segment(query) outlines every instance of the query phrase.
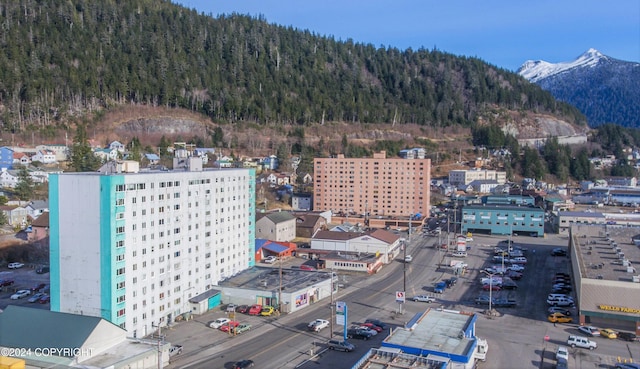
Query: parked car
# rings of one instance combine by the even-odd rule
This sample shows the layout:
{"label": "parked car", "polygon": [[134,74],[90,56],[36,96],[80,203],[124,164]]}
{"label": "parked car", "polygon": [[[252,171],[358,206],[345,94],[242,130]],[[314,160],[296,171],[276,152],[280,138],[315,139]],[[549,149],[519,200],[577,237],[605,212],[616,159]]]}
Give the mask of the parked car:
{"label": "parked car", "polygon": [[567,316],[571,316],[572,314],[570,310],[562,307],[551,307],[548,309],[548,313],[550,314],[557,313],[555,312],[561,313]]}
{"label": "parked car", "polygon": [[578,347],[591,349],[590,350],[597,348],[597,343],[588,339],[589,338],[585,337],[570,335],[567,340],[567,344],[573,348]]}
{"label": "parked car", "polygon": [[383,328],[372,323],[363,323],[361,325],[370,329],[374,330],[379,333],[382,332]]}
{"label": "parked car", "polygon": [[274,307],[270,306],[264,306],[261,311],[260,314],[262,316],[271,316],[275,311]]}
{"label": "parked car", "polygon": [[440,282],[439,282],[435,285],[434,290],[435,293],[444,293],[444,292],[446,288],[446,283],[442,281]]}
{"label": "parked car", "polygon": [[249,309],[248,314],[251,315],[258,315],[261,313],[262,309],[262,305],[258,304],[253,304]]}
{"label": "parked car", "polygon": [[346,352],[350,352],[354,350],[355,346],[347,341],[331,340],[328,343],[328,348],[331,350],[340,350]]}
{"label": "parked car", "polygon": [[518,280],[522,278],[523,276],[524,275],[520,272],[519,272],[512,270],[508,270],[504,275],[514,280]]}
{"label": "parked car", "polygon": [[366,318],[365,323],[371,323],[377,326],[383,328],[381,329],[385,329],[387,326],[385,323],[379,320],[375,319],[367,319]]}
{"label": "parked car", "polygon": [[558,360],[563,359],[568,361],[569,355],[568,348],[564,346],[559,346],[556,352],[556,360]]}
{"label": "parked car", "polygon": [[37,301],[41,304],[45,304],[50,302],[50,296],[45,294]]}
{"label": "parked car", "polygon": [[553,313],[548,316],[548,320],[553,323],[570,323],[574,320],[569,316],[567,316],[561,313],[555,312],[557,313]]}
{"label": "parked car", "polygon": [[517,264],[513,264],[509,266],[506,268],[510,271],[519,272],[521,273],[524,272],[525,268],[521,265]]}
{"label": "parked car", "polygon": [[453,287],[457,282],[458,278],[456,277],[452,277],[443,281],[446,283],[446,287],[449,288]]}
{"label": "parked car", "polygon": [[4,280],[0,280],[0,287],[10,286],[14,284],[14,280],[8,279],[2,279]]}
{"label": "parked car", "polygon": [[603,338],[604,337],[611,339],[616,339],[617,337],[617,332],[611,329],[607,328],[608,329],[602,329],[600,330],[600,334]]}
{"label": "parked car", "polygon": [[267,256],[263,261],[264,263],[271,264],[275,263],[278,259],[276,256]]}
{"label": "parked car", "polygon": [[640,369],[640,364],[636,363],[616,363],[616,367],[615,365],[614,369]]}
{"label": "parked car", "polygon": [[554,256],[565,256],[567,255],[567,251],[565,249],[559,248],[555,248],[551,251],[551,255]]}
{"label": "parked car", "polygon": [[44,288],[47,285],[44,283],[41,283],[34,285],[31,289],[33,292],[38,291]]}
{"label": "parked car", "polygon": [[304,264],[303,264],[299,266],[299,269],[309,271],[314,271],[317,269],[312,266]]}
{"label": "parked car", "polygon": [[527,259],[524,257],[517,257],[509,259],[509,262],[512,264],[527,264]]}
{"label": "parked car", "polygon": [[42,274],[49,273],[50,269],[50,267],[46,266],[41,266],[36,269],[36,273],[38,274]]}
{"label": "parked car", "polygon": [[239,305],[237,305],[233,303],[229,303],[226,308],[226,312],[235,312],[238,306]]}
{"label": "parked car", "polygon": [[242,360],[235,363],[232,369],[244,369],[249,368],[254,366],[254,362],[251,360]]}
{"label": "parked car", "polygon": [[639,341],[638,337],[633,333],[625,332],[618,332],[618,338],[622,340],[631,342],[635,342]]}
{"label": "parked car", "polygon": [[486,291],[490,290],[495,291],[499,291],[503,288],[499,285],[495,284],[484,284],[482,288],[482,289]]}
{"label": "parked car", "polygon": [[234,334],[240,334],[251,329],[251,324],[245,323],[244,323],[232,328],[231,332]]}
{"label": "parked car", "polygon": [[[484,295],[482,295],[475,299],[475,304],[478,305],[488,305],[490,300],[488,296]],[[492,302],[493,304],[493,301]]]}
{"label": "parked car", "polygon": [[35,294],[27,300],[29,303],[33,303],[38,302],[39,299],[45,295],[44,293],[37,293]]}
{"label": "parked car", "polygon": [[247,305],[241,305],[236,308],[236,311],[240,313],[247,314],[249,312],[249,308],[251,308]]}
{"label": "parked car", "polygon": [[406,255],[404,259],[405,264],[406,263],[408,263],[412,262],[413,258],[411,255]]}
{"label": "parked car", "polygon": [[238,327],[240,323],[238,321],[232,320],[217,328],[223,332],[230,332],[232,328]]}
{"label": "parked car", "polygon": [[413,301],[420,302],[424,302],[429,303],[434,302],[436,301],[435,297],[426,295],[419,295],[413,297]]}
{"label": "parked car", "polygon": [[596,327],[590,326],[581,326],[577,329],[581,332],[589,336],[600,336],[600,332]]}
{"label": "parked car", "polygon": [[355,329],[357,329],[362,330],[370,334],[372,337],[377,335],[378,333],[379,332],[367,326],[357,325],[355,325],[350,328]]}
{"label": "parked car", "polygon": [[492,304],[493,304],[494,307],[503,307],[507,308],[511,307],[515,307],[517,306],[517,302],[515,300],[509,299],[499,298],[501,299],[495,299]]}
{"label": "parked car", "polygon": [[15,262],[11,262],[13,263],[9,263],[8,266],[9,269],[18,269],[24,267],[24,265],[23,263]]}
{"label": "parked car", "polygon": [[16,294],[11,295],[10,299],[13,300],[17,300],[27,296],[31,294],[31,291],[29,290],[20,290],[15,293]]}
{"label": "parked car", "polygon": [[220,318],[208,323],[208,325],[211,328],[217,329],[226,324],[230,322],[231,320],[227,318]]}
{"label": "parked car", "polygon": [[364,329],[352,328],[347,330],[347,338],[354,338],[358,339],[367,340],[373,336],[372,333]]}

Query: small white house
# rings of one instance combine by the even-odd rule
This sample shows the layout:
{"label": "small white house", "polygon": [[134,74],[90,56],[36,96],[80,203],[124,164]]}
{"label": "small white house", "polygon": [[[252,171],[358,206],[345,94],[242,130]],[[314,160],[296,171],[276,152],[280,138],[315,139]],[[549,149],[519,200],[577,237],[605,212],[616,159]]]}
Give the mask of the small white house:
{"label": "small white house", "polygon": [[36,161],[45,164],[52,164],[56,163],[56,156],[54,152],[49,150],[40,150],[36,152],[36,154],[31,157],[31,162]]}

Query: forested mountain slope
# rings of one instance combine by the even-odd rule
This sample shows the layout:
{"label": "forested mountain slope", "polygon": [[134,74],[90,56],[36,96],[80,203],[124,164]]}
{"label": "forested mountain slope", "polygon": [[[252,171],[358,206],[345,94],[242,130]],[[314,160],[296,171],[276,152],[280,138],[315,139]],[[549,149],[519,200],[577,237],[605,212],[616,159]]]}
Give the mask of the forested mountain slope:
{"label": "forested mountain slope", "polygon": [[50,132],[66,127],[73,118],[96,114],[116,105],[133,104],[184,108],[209,116],[214,122],[231,123],[242,121],[262,124],[303,124],[330,121],[369,123],[413,123],[435,127],[459,124],[469,126],[489,108],[550,114],[572,123],[584,124],[584,117],[572,106],[558,102],[548,93],[517,75],[474,58],[459,57],[437,50],[401,50],[338,40],[309,32],[270,24],[264,19],[238,15],[214,18],[163,0],[76,0],[72,1],[14,0],[0,4],[0,119],[4,131],[19,132],[29,129]]}

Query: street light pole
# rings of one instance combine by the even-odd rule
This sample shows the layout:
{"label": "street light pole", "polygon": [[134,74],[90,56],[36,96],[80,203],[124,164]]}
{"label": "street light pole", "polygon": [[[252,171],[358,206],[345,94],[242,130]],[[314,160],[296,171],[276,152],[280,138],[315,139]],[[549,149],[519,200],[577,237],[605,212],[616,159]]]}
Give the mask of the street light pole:
{"label": "street light pole", "polygon": [[334,311],[334,307],[333,292],[334,288],[333,269],[331,269],[330,284],[330,302],[331,316],[329,322],[330,320],[330,340],[333,336],[333,329]]}
{"label": "street light pole", "polygon": [[490,285],[489,292],[489,312],[491,315],[492,307],[492,287],[493,277],[495,275],[484,270],[482,271],[489,276],[489,287]]}

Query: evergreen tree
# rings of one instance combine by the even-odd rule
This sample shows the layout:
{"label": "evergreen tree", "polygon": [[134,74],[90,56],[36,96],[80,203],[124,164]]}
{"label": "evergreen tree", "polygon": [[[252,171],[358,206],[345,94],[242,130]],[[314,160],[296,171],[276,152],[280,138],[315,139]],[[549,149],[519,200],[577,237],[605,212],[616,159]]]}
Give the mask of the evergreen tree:
{"label": "evergreen tree", "polygon": [[25,201],[31,199],[33,195],[34,189],[34,185],[33,180],[29,174],[26,166],[22,166],[18,174],[18,181],[15,187],[15,191],[16,195],[20,200]]}
{"label": "evergreen tree", "polygon": [[100,160],[93,152],[90,146],[89,147],[86,131],[86,127],[83,125],[78,125],[71,150],[71,155],[70,159],[72,168],[77,172],[95,171],[99,168],[101,164]]}

